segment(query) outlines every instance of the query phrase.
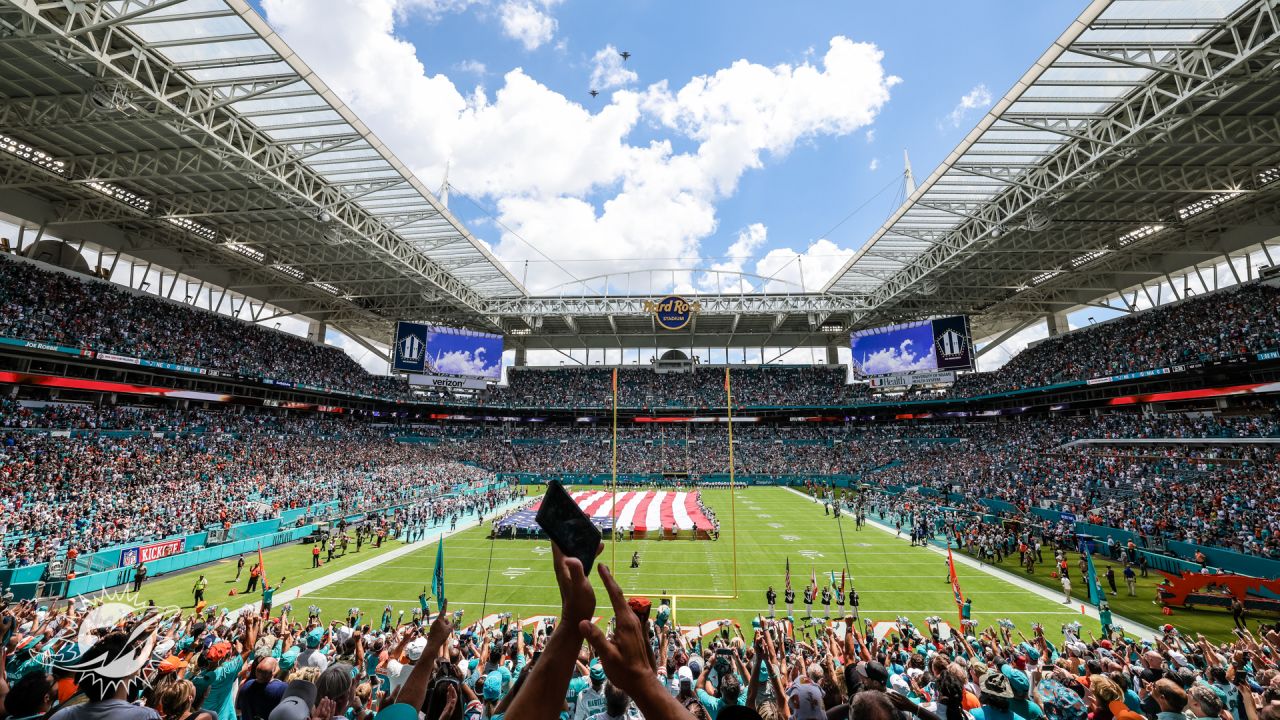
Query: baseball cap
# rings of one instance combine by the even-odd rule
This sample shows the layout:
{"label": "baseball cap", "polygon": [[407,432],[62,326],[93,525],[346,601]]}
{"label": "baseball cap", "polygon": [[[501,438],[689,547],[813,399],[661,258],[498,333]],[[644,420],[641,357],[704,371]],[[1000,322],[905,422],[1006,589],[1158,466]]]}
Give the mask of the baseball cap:
{"label": "baseball cap", "polygon": [[412,661],[416,661],[422,656],[427,644],[426,638],[418,637],[409,643],[405,651],[407,657]]}
{"label": "baseball cap", "polygon": [[308,681],[295,680],[288,683],[279,703],[270,713],[269,720],[307,720],[318,696],[318,690],[315,684]]}
{"label": "baseball cap", "polygon": [[159,664],[158,668],[161,673],[167,673],[186,669],[189,665],[188,661],[176,655],[171,655],[164,658]]}
{"label": "baseball cap", "polygon": [[1020,670],[1007,665],[1002,667],[1002,674],[1008,679],[1010,687],[1014,697],[1019,698],[1024,698],[1028,696],[1030,689],[1030,683],[1026,674]]}
{"label": "baseball cap", "polygon": [[910,685],[905,675],[899,674],[895,674],[890,677],[890,688],[904,695],[911,695],[911,690]]}
{"label": "baseball cap", "polygon": [[606,675],[602,666],[598,660],[593,660],[589,667],[590,671],[590,676],[593,681],[601,681],[605,679]]}
{"label": "baseball cap", "polygon": [[314,649],[319,647],[322,641],[324,633],[323,628],[317,627],[309,632],[306,637],[306,643],[308,647]]}
{"label": "baseball cap", "polygon": [[691,670],[686,666],[682,666],[677,669],[677,678],[680,683],[686,683],[692,685],[694,678]]}
{"label": "baseball cap", "polygon": [[211,661],[216,662],[220,662],[228,658],[232,652],[232,647],[230,643],[225,641],[220,641],[215,643],[205,651],[205,655]]}
{"label": "baseball cap", "polygon": [[997,697],[1009,699],[1014,699],[1014,694],[1009,680],[1001,671],[990,670],[980,678],[980,688],[981,692]]}
{"label": "baseball cap", "polygon": [[876,661],[864,661],[857,664],[857,672],[862,678],[883,683],[888,683],[889,679],[889,674],[883,665]]}

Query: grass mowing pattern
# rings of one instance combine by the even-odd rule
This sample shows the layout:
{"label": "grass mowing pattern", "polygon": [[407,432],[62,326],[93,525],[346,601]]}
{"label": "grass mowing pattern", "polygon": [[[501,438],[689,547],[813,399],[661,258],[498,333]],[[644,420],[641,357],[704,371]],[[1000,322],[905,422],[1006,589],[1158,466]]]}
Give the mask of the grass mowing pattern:
{"label": "grass mowing pattern", "polygon": [[[735,599],[685,598],[676,599],[676,621],[685,625],[729,617],[747,626],[751,618],[766,611],[765,590],[772,583],[779,596],[779,613],[786,612],[782,602],[785,561],[790,558],[797,617],[804,617],[803,592],[813,568],[823,584],[826,574],[845,565],[837,522],[811,501],[781,488],[751,488],[737,490],[739,598]],[[524,617],[559,614],[559,598],[550,566],[550,546],[547,540],[488,540],[488,527],[467,530],[445,540],[446,584],[451,609],[464,609],[466,623],[480,618],[491,549],[492,569],[485,613],[512,612]],[[902,615],[919,625],[932,614],[956,626],[957,618],[943,556],[872,526],[856,532],[852,518],[842,518],[850,575],[860,595],[862,617],[890,621]],[[703,490],[703,500],[717,512],[723,531],[718,541],[625,541],[618,544],[615,572],[627,594],[730,595],[733,589],[730,495],[728,489]],[[344,618],[351,607],[361,607],[367,622],[376,622],[387,604],[408,616],[418,605],[417,596],[430,582],[437,550],[433,544],[325,588],[295,603],[295,615],[303,614],[310,603],[322,607],[324,619]],[[1042,622],[1051,638],[1060,637],[1060,625],[1077,620],[1097,635],[1098,621],[1080,615],[1079,602],[1068,605],[1045,599],[998,578],[957,563],[962,590],[973,599],[973,616],[984,628],[1008,617],[1028,636],[1032,622]],[[276,608],[293,600],[296,586],[402,545],[393,540],[377,551],[368,545],[313,571],[309,546],[295,545],[265,553],[270,578],[289,577],[285,587],[275,595]],[[209,578],[208,602],[235,608],[260,596],[225,597],[236,571],[234,558],[212,566],[147,582],[141,596],[161,603],[191,607],[191,587],[200,572]],[[1159,624],[1158,608],[1149,604],[1158,578],[1154,573],[1140,584],[1141,601],[1114,598],[1114,611],[1152,625]],[[1195,628],[1216,639],[1229,637],[1230,616],[1204,611]],[[611,614],[605,594],[598,590],[597,615],[607,619]],[[628,568],[632,551],[641,552],[641,568]],[[1045,570],[1031,578],[1055,589]],[[1152,618],[1133,611],[1144,602],[1151,608]],[[612,549],[607,539],[601,561],[610,563]],[[1193,614],[1181,612],[1172,619],[1180,624]],[[243,591],[248,570],[235,586]],[[821,604],[815,604],[815,616],[821,616]],[[257,557],[246,555],[247,567]]]}

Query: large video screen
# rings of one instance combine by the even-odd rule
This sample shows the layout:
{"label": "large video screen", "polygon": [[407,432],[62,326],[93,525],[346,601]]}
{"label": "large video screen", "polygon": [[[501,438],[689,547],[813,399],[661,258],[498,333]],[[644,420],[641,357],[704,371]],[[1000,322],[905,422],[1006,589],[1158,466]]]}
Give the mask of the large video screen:
{"label": "large video screen", "polygon": [[402,372],[482,378],[490,380],[500,380],[504,345],[502,336],[474,331],[402,321],[398,323],[394,348],[393,369]]}
{"label": "large video screen", "polygon": [[853,332],[851,339],[852,357],[855,371],[865,376],[926,371],[972,369],[974,360],[973,344],[967,316],[954,316],[945,318],[907,323]]}

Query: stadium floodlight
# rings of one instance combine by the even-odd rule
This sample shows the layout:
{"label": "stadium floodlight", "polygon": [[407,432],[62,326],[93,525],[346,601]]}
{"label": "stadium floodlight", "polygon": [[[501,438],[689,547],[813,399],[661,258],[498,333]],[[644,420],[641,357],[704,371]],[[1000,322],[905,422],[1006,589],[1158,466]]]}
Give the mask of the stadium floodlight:
{"label": "stadium floodlight", "polygon": [[515,336],[526,336],[531,334],[532,330],[528,328],[514,328],[509,331],[509,334]]}

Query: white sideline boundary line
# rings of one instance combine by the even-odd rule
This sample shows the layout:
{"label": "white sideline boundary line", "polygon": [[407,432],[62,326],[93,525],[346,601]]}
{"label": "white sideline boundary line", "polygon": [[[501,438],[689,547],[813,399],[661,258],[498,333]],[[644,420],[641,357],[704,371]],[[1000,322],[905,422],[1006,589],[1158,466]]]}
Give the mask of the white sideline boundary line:
{"label": "white sideline boundary line", "polygon": [[[993,567],[974,559],[963,553],[956,555],[952,555],[956,562],[980,571],[1065,607],[1073,607],[1061,602],[1062,595],[1060,591],[1056,592],[999,568]],[[1126,632],[1137,636],[1141,639],[1151,639],[1162,637],[1154,629],[1113,612],[1112,616],[1115,623],[1125,628]],[[888,534],[899,535],[894,529],[868,516],[867,524]],[[1096,608],[1085,602],[1081,603],[1078,599],[1073,598],[1073,605],[1084,605],[1085,616],[1095,619],[1099,618]],[[816,504],[818,500],[789,487],[783,489]],[[926,548],[944,558],[947,552],[929,542]]]}
{"label": "white sideline boundary line", "polygon": [[[460,523],[454,530],[436,532],[421,540],[400,547],[356,564],[319,577],[292,588],[293,595],[286,591],[273,600],[273,608],[304,599],[312,594],[388,562],[399,558],[435,543],[442,537],[449,537],[478,526],[477,517],[473,515],[468,521]],[[510,510],[523,504],[524,500],[494,509],[489,516],[490,520],[498,514]],[[253,604],[260,610],[261,600]]]}

